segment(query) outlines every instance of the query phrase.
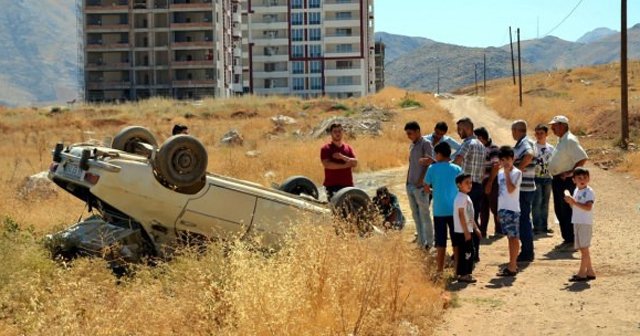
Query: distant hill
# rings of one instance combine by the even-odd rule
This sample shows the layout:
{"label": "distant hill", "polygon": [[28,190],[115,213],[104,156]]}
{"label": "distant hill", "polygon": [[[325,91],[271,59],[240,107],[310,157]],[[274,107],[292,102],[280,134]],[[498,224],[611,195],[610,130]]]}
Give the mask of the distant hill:
{"label": "distant hill", "polygon": [[600,28],[594,29],[594,30],[585,34],[577,40],[576,41],[576,42],[586,44],[591,43],[606,37],[619,33],[618,31],[612,30],[608,28],[604,28],[602,27]]}
{"label": "distant hill", "polygon": [[13,0],[1,2],[0,15],[0,105],[27,105],[69,100],[75,98],[77,90],[76,85],[76,24],[74,10],[74,1],[46,0]]}
{"label": "distant hill", "polygon": [[375,41],[382,41],[385,45],[385,64],[388,64],[399,57],[408,53],[422,46],[435,43],[435,41],[421,37],[412,37],[382,32],[375,32]]}
{"label": "distant hill", "polygon": [[[483,53],[487,53],[487,80],[511,75],[510,45],[497,48],[471,48],[430,41],[417,48],[392,47],[402,54],[386,66],[386,84],[406,88],[435,91],[437,80],[437,67],[441,67],[441,91],[446,91],[472,84],[474,80],[473,63],[479,63],[481,69]],[[610,63],[620,60],[620,35],[616,32],[603,28],[587,33],[581,38],[583,42],[571,42],[552,36],[537,39],[521,41],[523,74],[557,69]],[[640,59],[640,23],[628,29],[628,55],[630,59]],[[403,41],[397,37],[395,41]],[[515,42],[514,49],[517,54]]]}

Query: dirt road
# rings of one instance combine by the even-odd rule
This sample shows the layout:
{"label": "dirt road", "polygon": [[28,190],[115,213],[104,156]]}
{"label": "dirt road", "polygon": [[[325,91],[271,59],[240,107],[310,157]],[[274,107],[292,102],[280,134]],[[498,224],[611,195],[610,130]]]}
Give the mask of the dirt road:
{"label": "dirt road", "polygon": [[[562,241],[552,210],[550,214],[550,226],[556,233],[552,236],[538,237],[535,242],[536,261],[528,265],[519,265],[523,271],[515,278],[508,280],[494,275],[507,260],[507,243],[504,238],[496,240],[487,239],[481,247],[481,260],[473,273],[479,282],[465,287],[454,283],[448,286],[453,298],[453,308],[448,310],[443,318],[443,324],[436,328],[436,335],[640,335],[640,191],[640,183],[626,176],[601,170],[590,165],[592,185],[596,193],[595,220],[592,246],[593,262],[598,278],[588,283],[571,283],[566,280],[577,270],[579,263],[579,253],[561,252],[553,248]],[[443,101],[443,105],[450,110],[455,119],[467,116],[475,122],[476,127],[485,125],[497,144],[514,144],[510,131],[510,122],[501,118],[493,111],[489,109],[478,98],[458,97],[456,99]],[[411,218],[404,189],[405,168],[381,172],[359,182],[362,186],[383,181],[399,196],[406,215]],[[556,140],[552,134],[550,141],[555,144]]]}

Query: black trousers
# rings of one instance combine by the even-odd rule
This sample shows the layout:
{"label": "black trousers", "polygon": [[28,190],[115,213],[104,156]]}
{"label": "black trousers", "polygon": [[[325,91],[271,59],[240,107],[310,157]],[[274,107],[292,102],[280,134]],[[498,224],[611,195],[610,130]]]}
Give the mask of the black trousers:
{"label": "black trousers", "polygon": [[562,237],[565,243],[574,243],[574,235],[572,221],[572,208],[564,200],[564,193],[567,189],[572,195],[576,187],[571,177],[569,177],[564,179],[557,175],[553,177],[552,186],[554,209],[556,217],[559,222]]}
{"label": "black trousers", "polygon": [[[481,183],[472,182],[472,188],[469,194],[473,204],[474,210],[474,220],[477,224],[481,213],[482,201],[484,197],[484,189]],[[474,250],[474,256],[473,260],[479,260],[480,238],[476,235],[472,233],[472,238]]]}
{"label": "black trousers", "polygon": [[466,241],[463,233],[454,233],[452,240],[453,244],[458,247],[459,254],[458,255],[458,262],[456,266],[456,272],[458,276],[463,276],[472,274],[474,266],[474,246],[473,239]]}

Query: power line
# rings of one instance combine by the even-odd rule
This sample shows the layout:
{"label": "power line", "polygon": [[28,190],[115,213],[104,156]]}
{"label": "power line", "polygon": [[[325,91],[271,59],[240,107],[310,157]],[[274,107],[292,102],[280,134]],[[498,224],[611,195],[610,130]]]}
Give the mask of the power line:
{"label": "power line", "polygon": [[580,0],[575,6],[568,14],[567,16],[562,19],[560,23],[557,24],[557,25],[544,35],[544,36],[548,36],[550,34],[563,24],[574,12],[580,5],[584,0]]}

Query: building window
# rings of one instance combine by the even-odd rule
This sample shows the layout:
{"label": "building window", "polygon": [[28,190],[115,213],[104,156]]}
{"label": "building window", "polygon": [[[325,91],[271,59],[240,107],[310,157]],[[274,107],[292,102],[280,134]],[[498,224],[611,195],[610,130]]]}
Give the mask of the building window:
{"label": "building window", "polygon": [[353,66],[353,62],[351,61],[336,61],[336,68],[339,69],[351,69]]}
{"label": "building window", "polygon": [[304,90],[304,78],[293,78],[293,90],[296,91],[300,91]]}
{"label": "building window", "polygon": [[291,16],[291,24],[294,25],[302,25],[303,23],[303,13],[292,13]]}
{"label": "building window", "polygon": [[320,0],[309,0],[309,7],[312,8],[320,8]]}
{"label": "building window", "polygon": [[322,46],[320,45],[310,45],[309,48],[310,57],[321,57],[322,55]]}
{"label": "building window", "polygon": [[340,44],[336,45],[336,52],[339,53],[348,53],[353,51],[352,45],[350,44]]}
{"label": "building window", "polygon": [[321,20],[321,13],[319,12],[309,12],[309,24],[320,24]]}
{"label": "building window", "polygon": [[337,4],[338,3],[339,4],[352,3],[352,0],[335,0]]}
{"label": "building window", "polygon": [[276,30],[266,30],[262,32],[265,39],[273,39],[278,38],[278,31]]}
{"label": "building window", "polygon": [[336,36],[352,36],[352,29],[350,28],[337,28],[336,31]]}
{"label": "building window", "polygon": [[352,85],[353,83],[353,77],[347,76],[339,76],[341,77],[337,77],[337,85]]}
{"label": "building window", "polygon": [[302,45],[293,45],[292,48],[292,57],[295,58],[300,58],[304,57],[304,46]]}
{"label": "building window", "polygon": [[310,77],[310,82],[311,90],[321,90],[322,88],[322,78],[320,77],[312,77],[311,79]]}
{"label": "building window", "polygon": [[292,62],[292,73],[295,74],[300,74],[304,73],[304,62],[298,61],[294,61],[296,62]]}
{"label": "building window", "polygon": [[303,39],[304,34],[304,30],[302,29],[292,29],[291,31],[291,35],[292,41],[302,41]]}
{"label": "building window", "polygon": [[274,63],[265,63],[264,66],[264,71],[267,72],[271,72],[275,71],[276,67],[276,64]]}
{"label": "building window", "polygon": [[336,20],[351,20],[352,18],[352,13],[350,12],[337,12],[336,15]]}
{"label": "building window", "polygon": [[313,73],[321,73],[322,71],[322,65],[321,61],[311,61],[310,64],[310,72]]}
{"label": "building window", "polygon": [[299,9],[303,8],[303,0],[291,0],[291,8],[295,9]]}
{"label": "building window", "polygon": [[317,28],[312,28],[314,29],[309,29],[309,40],[312,41],[317,41],[321,40],[321,29]]}
{"label": "building window", "polygon": [[265,47],[264,50],[264,55],[269,56],[273,56],[278,54],[278,47]]}

